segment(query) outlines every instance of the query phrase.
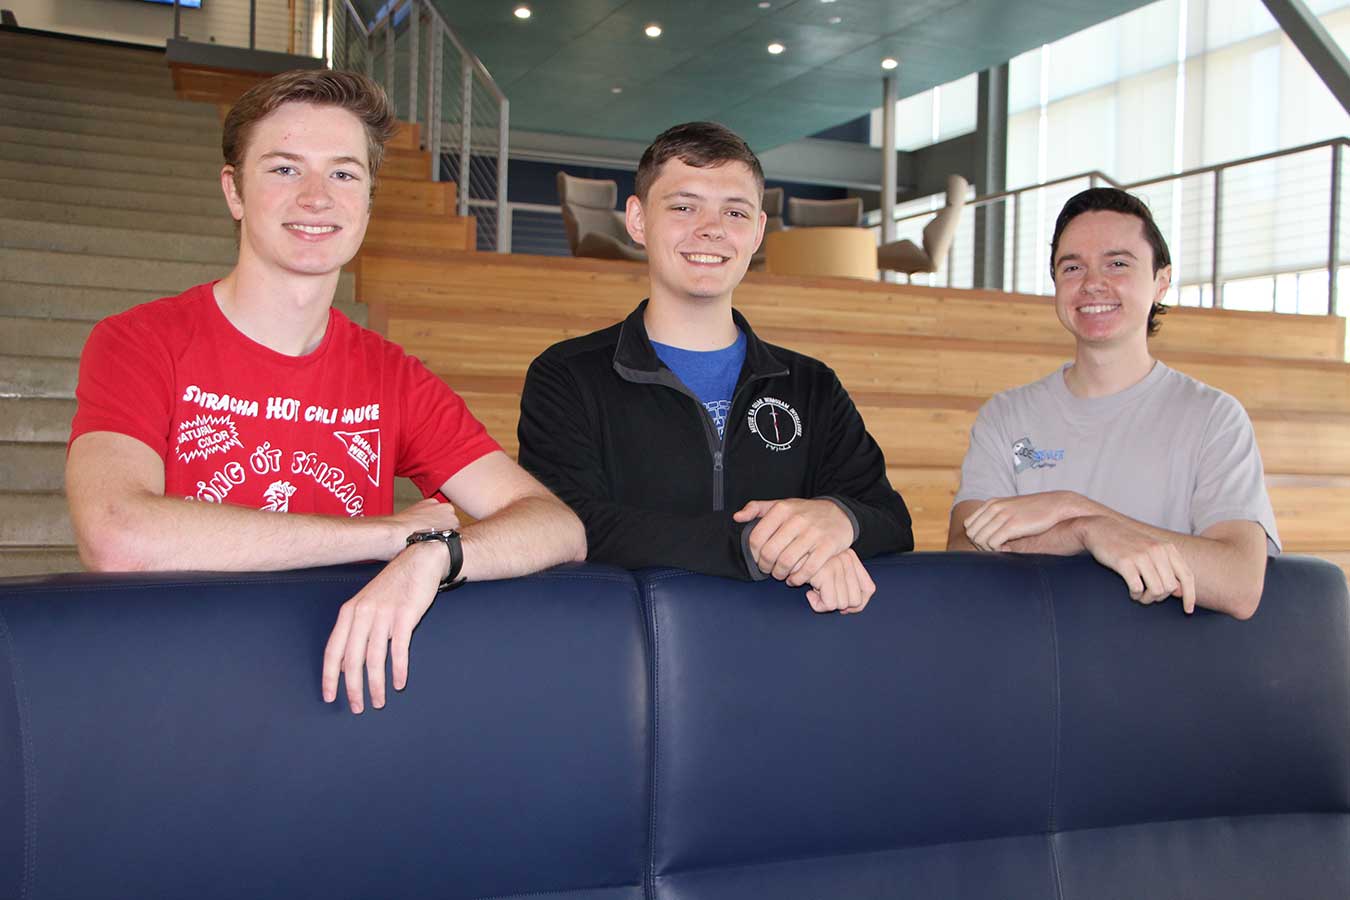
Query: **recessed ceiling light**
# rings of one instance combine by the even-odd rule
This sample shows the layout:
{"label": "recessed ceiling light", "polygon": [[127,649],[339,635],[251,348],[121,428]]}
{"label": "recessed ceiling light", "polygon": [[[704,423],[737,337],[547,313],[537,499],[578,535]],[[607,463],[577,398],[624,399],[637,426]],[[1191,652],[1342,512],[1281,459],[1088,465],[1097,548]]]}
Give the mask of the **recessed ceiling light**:
{"label": "recessed ceiling light", "polygon": [[842,17],[838,16],[832,16],[827,20],[829,25],[836,25],[842,23]]}
{"label": "recessed ceiling light", "polygon": [[821,3],[824,4],[834,3],[836,1],[834,0],[820,0]]}
{"label": "recessed ceiling light", "polygon": [[531,10],[528,6],[522,5],[514,8],[514,16],[519,19],[525,20],[530,18],[532,14]]}
{"label": "recessed ceiling light", "polygon": [[772,4],[766,0],[761,0],[757,5],[759,9],[767,9],[771,8]]}
{"label": "recessed ceiling light", "polygon": [[767,45],[767,50],[770,54],[777,55],[783,53],[786,48],[782,43],[774,42]]}
{"label": "recessed ceiling light", "polygon": [[887,57],[881,61],[881,67],[886,70],[892,70],[898,67],[899,63],[895,58]]}
{"label": "recessed ceiling light", "polygon": [[619,86],[615,86],[611,88],[611,94],[619,94],[623,92],[623,88]]}
{"label": "recessed ceiling light", "polygon": [[661,26],[655,23],[650,23],[645,27],[644,32],[649,38],[655,38],[660,37],[663,32]]}

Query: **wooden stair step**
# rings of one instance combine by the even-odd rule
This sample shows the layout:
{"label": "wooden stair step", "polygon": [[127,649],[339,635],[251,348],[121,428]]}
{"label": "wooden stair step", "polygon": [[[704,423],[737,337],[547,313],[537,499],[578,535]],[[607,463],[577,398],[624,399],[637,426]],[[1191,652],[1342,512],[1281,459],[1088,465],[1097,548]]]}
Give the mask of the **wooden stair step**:
{"label": "wooden stair step", "polygon": [[[1054,346],[1067,356],[1073,343],[1059,324],[1050,298],[851,282],[750,274],[736,292],[735,304],[758,329],[987,340]],[[640,263],[485,254],[455,262],[454,267],[410,255],[389,258],[364,270],[362,279],[403,304],[452,310],[466,308],[585,317],[597,327],[626,315],[647,290],[646,267]],[[1180,352],[1213,353],[1219,348],[1224,356],[1341,361],[1345,352],[1344,320],[1338,318],[1173,308],[1152,347],[1163,359]]]}

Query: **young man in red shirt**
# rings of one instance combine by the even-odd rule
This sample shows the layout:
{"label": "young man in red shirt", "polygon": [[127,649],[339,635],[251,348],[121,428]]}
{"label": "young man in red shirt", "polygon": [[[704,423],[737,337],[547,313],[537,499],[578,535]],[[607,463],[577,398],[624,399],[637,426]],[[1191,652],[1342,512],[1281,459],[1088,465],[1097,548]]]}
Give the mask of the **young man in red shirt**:
{"label": "young man in red shirt", "polygon": [[[569,509],[505,455],[453,391],[400,348],[331,309],[341,269],[357,252],[365,233],[383,147],[396,127],[391,105],[379,86],[357,74],[315,70],[280,74],[241,97],[224,123],[222,189],[239,231],[238,263],[224,278],[106,319],[93,331],[82,357],[66,474],[67,493],[81,556],[95,570],[270,570],[380,559],[390,563],[342,608],[324,654],[322,692],[332,702],[342,673],[352,712],[363,710],[363,667],[375,708],[385,703],[385,662],[391,656],[394,689],[406,685],[410,636],[439,590],[457,581],[512,577],[585,556],[584,531]],[[395,514],[392,485],[395,476],[409,476],[429,499],[439,491],[452,503],[428,499]],[[460,529],[457,508],[478,520]]]}

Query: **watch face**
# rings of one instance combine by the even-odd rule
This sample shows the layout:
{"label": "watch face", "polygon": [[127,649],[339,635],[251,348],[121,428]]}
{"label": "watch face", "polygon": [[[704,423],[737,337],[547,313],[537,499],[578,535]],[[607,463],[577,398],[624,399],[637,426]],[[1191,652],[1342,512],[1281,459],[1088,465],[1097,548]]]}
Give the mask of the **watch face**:
{"label": "watch face", "polygon": [[407,537],[407,543],[434,541],[446,541],[459,536],[457,531],[451,529],[443,530],[427,529],[415,532]]}

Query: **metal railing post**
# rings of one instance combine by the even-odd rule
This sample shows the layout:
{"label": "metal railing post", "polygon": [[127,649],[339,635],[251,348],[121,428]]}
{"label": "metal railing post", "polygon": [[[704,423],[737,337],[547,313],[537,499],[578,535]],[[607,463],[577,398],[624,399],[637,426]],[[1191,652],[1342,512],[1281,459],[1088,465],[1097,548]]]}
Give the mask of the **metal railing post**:
{"label": "metal railing post", "polygon": [[1018,191],[1011,194],[1009,198],[1011,202],[1013,221],[1012,261],[1011,269],[1012,281],[1012,292],[1018,292],[1018,281],[1020,254],[1020,210],[1022,193]]}
{"label": "metal railing post", "polygon": [[471,163],[471,134],[473,70],[471,62],[467,54],[461,52],[462,104],[460,121],[461,133],[458,178],[459,183],[458,198],[458,215],[467,216],[470,185],[469,170]]}
{"label": "metal railing post", "polygon": [[384,74],[385,80],[385,88],[391,100],[397,103],[394,99],[395,91],[395,44],[394,21],[394,11],[391,9],[385,21],[385,36],[384,40],[385,48]]}
{"label": "metal railing post", "polygon": [[249,5],[249,49],[252,50],[256,49],[256,0],[250,0]]}
{"label": "metal railing post", "polygon": [[364,56],[363,69],[365,75],[373,80],[374,76],[374,49],[377,38],[375,33],[370,32],[366,34],[366,39],[364,47]]}
{"label": "metal railing post", "polygon": [[173,0],[174,14],[174,40],[181,38],[181,7],[180,0]]}
{"label": "metal railing post", "polygon": [[1334,316],[1338,314],[1338,278],[1340,247],[1340,203],[1341,181],[1342,145],[1338,142],[1332,146],[1332,161],[1329,236],[1328,275],[1328,315]]}
{"label": "metal railing post", "polygon": [[1214,190],[1212,244],[1212,260],[1211,283],[1212,304],[1214,308],[1222,308],[1222,301],[1220,284],[1221,236],[1222,194],[1223,168],[1216,168],[1214,172]]}
{"label": "metal railing post", "polygon": [[443,61],[442,31],[433,24],[429,50],[431,57],[428,67],[428,123],[427,146],[429,151],[432,181],[440,181],[441,131],[442,107],[443,103],[441,81]]}
{"label": "metal railing post", "polygon": [[418,120],[418,71],[420,50],[419,39],[421,12],[419,0],[412,1],[408,22],[409,40],[409,69],[408,82],[409,86],[408,121],[415,124]]}
{"label": "metal railing post", "polygon": [[497,252],[502,253],[511,253],[511,217],[507,199],[509,120],[509,102],[504,100],[500,104],[500,111],[498,131],[497,182]]}

